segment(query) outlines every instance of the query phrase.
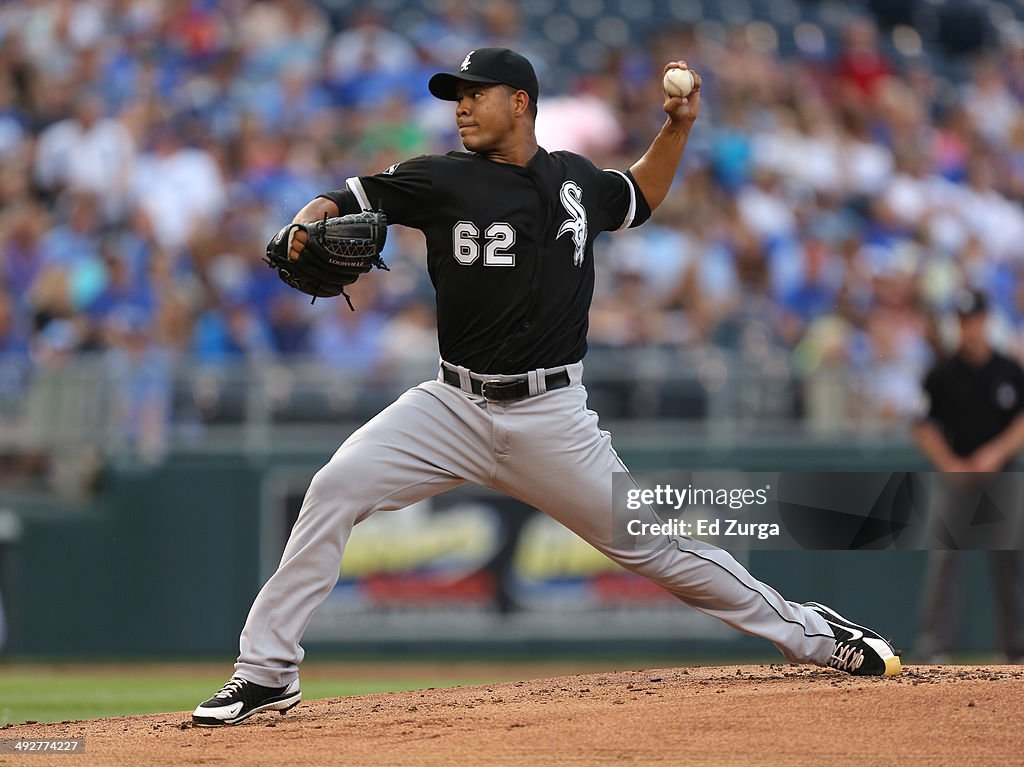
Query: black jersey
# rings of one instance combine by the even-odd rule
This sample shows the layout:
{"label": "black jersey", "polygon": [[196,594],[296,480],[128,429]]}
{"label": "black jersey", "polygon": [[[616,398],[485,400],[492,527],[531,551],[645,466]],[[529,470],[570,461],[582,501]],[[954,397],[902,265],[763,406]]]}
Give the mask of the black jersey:
{"label": "black jersey", "polygon": [[972,365],[958,355],[938,363],[928,374],[923,385],[929,399],[928,418],[939,426],[954,453],[964,458],[1005,430],[1024,409],[1024,371],[1018,363],[1003,355],[995,353],[987,362],[979,366]]}
{"label": "black jersey", "polygon": [[463,152],[417,157],[395,165],[380,174],[347,179],[347,194],[330,195],[344,207],[383,209],[390,223],[406,225],[425,232],[428,272],[436,292],[439,346],[443,359],[481,373],[518,373],[577,362],[585,356],[589,311],[594,288],[593,240],[600,232],[640,225],[651,212],[631,174],[597,169],[589,160],[573,153],[539,150],[527,168],[493,161],[476,154]]}

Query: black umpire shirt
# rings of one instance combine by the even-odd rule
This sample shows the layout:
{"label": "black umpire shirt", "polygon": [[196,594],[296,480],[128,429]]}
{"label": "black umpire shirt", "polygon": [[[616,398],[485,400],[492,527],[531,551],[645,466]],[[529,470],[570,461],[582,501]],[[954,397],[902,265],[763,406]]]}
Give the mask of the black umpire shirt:
{"label": "black umpire shirt", "polygon": [[527,168],[491,161],[477,154],[463,152],[417,157],[392,166],[378,175],[348,178],[345,189],[324,195],[336,202],[343,213],[382,208],[390,222],[420,229],[426,236],[428,271],[436,293],[439,346],[443,359],[479,373],[515,374],[577,362],[585,356],[589,311],[594,288],[593,240],[600,232],[640,225],[650,216],[650,209],[631,174],[597,169],[589,160],[571,152],[539,150]]}
{"label": "black umpire shirt", "polygon": [[1024,371],[1019,364],[1007,357],[994,352],[987,362],[979,366],[971,365],[959,354],[938,363],[929,373],[924,382],[924,388],[930,400],[927,418],[940,428],[954,453],[963,458],[1004,431],[1024,408]]}

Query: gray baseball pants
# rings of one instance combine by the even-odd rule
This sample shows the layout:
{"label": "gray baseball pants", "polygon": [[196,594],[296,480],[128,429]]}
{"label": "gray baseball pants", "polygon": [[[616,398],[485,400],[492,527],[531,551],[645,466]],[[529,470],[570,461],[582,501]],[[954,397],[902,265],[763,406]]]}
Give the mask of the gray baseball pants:
{"label": "gray baseball pants", "polygon": [[[1020,513],[1010,514],[1004,521],[975,525],[974,520],[982,498],[986,496],[1004,510],[1021,510],[1024,490],[1016,473],[999,473],[978,485],[959,486],[942,474],[934,475],[929,541],[933,547],[929,552],[923,587],[921,621],[916,649],[917,654],[930,662],[938,662],[958,649],[960,624],[963,617],[963,571],[970,549],[1003,544],[1009,548],[984,551],[989,560],[994,600],[996,646],[1007,661],[1018,662],[1024,655],[1024,585],[1021,569],[1023,558],[1021,552],[1010,547],[1018,545],[1022,538]],[[941,548],[950,545],[963,546],[963,549]],[[972,539],[972,534],[981,535],[981,540]],[[945,533],[945,538],[938,535],[939,529]]]}
{"label": "gray baseball pants", "polygon": [[[826,664],[835,647],[833,632],[817,613],[790,601],[749,574],[728,552],[684,537],[656,536],[627,551],[614,548],[612,529],[612,473],[627,471],[612,447],[609,433],[599,428],[597,414],[587,409],[587,393],[581,383],[583,363],[566,366],[571,385],[543,393],[545,370],[531,376],[531,389],[538,395],[508,403],[493,403],[436,379],[416,386],[350,436],[312,480],[278,568],[256,597],[241,635],[236,675],[262,685],[281,687],[294,681],[305,652],[299,643],[313,615],[335,586],[344,549],[353,526],[377,511],[394,511],[467,482],[496,489],[544,512],[627,569],[649,578],[685,603],[740,630],[769,640],[792,662]],[[466,389],[472,374],[464,368],[448,366],[457,371]]]}

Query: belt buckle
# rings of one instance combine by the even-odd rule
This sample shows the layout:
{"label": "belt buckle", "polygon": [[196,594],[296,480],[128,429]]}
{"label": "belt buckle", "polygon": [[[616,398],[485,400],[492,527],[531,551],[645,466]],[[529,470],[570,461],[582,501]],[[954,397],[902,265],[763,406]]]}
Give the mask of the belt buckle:
{"label": "belt buckle", "polygon": [[500,386],[503,382],[499,379],[489,379],[491,380],[486,380],[481,383],[481,394],[486,400],[494,402],[500,401],[500,400],[487,394],[489,386]]}

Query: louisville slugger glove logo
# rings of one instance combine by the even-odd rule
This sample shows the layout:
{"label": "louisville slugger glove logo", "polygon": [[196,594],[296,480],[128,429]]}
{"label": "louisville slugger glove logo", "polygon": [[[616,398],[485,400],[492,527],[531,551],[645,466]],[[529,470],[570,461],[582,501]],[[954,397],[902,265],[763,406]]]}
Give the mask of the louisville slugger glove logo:
{"label": "louisville slugger glove logo", "polygon": [[587,224],[586,211],[582,204],[582,188],[572,180],[566,180],[561,187],[559,195],[561,203],[570,217],[561,224],[556,239],[567,233],[571,233],[574,244],[574,264],[580,266],[583,261],[587,239]]}

